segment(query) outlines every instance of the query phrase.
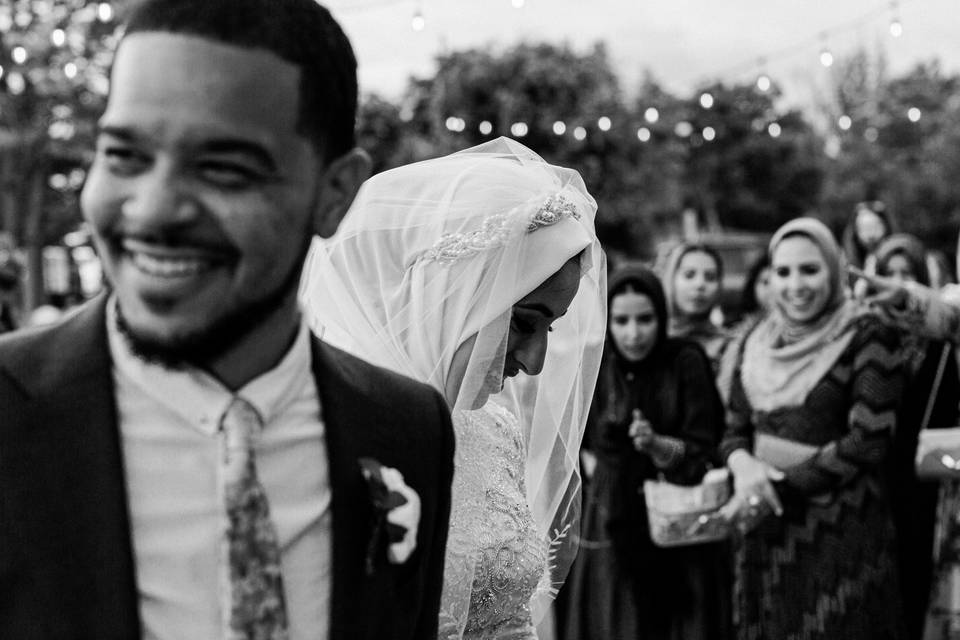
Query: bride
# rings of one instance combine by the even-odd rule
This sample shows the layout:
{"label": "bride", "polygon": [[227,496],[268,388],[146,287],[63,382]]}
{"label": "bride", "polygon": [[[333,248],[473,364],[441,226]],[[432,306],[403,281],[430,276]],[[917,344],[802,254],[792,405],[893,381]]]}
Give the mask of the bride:
{"label": "bride", "polygon": [[405,166],[375,176],[365,183],[334,238],[315,240],[301,286],[301,298],[312,327],[328,341],[374,363],[427,382],[442,392],[451,408],[457,441],[451,512],[439,626],[440,638],[536,638],[535,625],[559,587],[573,558],[579,509],[578,450],[600,359],[605,326],[605,264],[593,227],[596,206],[576,171],[550,165],[526,147],[504,137],[452,155]]}

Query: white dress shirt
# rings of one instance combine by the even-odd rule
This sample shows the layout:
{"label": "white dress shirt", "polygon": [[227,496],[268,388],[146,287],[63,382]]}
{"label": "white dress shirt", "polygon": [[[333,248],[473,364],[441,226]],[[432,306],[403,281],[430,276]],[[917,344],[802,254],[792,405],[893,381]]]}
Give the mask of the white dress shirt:
{"label": "white dress shirt", "polygon": [[[197,369],[171,370],[133,356],[124,337],[116,330],[114,301],[110,302],[107,320],[127,484],[141,616],[145,639],[178,640],[225,638],[221,617],[220,550],[224,502],[218,491],[217,474],[222,452],[218,424],[233,394],[209,374]],[[294,343],[278,366],[253,380],[236,392],[256,407],[264,420],[264,429],[253,444],[258,476],[266,491],[272,519],[278,532],[291,640],[328,638],[332,564],[330,490],[324,429],[311,363],[309,330],[302,322]]]}

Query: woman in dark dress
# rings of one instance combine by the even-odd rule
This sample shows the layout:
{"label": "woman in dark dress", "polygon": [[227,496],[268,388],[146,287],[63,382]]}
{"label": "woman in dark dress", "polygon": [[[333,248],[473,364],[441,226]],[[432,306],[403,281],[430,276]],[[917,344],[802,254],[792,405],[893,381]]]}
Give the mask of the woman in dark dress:
{"label": "woman in dark dress", "polygon": [[[897,533],[898,563],[908,635],[911,639],[921,639],[932,585],[934,536],[939,482],[918,480],[915,468],[915,458],[920,428],[946,428],[956,426],[960,383],[952,345],[906,333],[903,338],[903,347],[909,378],[898,414],[893,450],[889,460],[891,501]],[[882,241],[876,251],[876,274],[902,282],[916,282],[926,286],[930,285],[924,245],[915,237],[905,234],[895,234]],[[947,490],[952,483],[944,483]]]}
{"label": "woman in dark dress", "polygon": [[747,336],[734,378],[721,453],[734,475],[734,496],[725,509],[748,531],[739,550],[735,595],[737,633],[740,638],[815,640],[890,640],[904,638],[896,562],[894,529],[884,471],[904,382],[897,334],[846,297],[840,250],[828,229],[816,219],[801,217],[782,226],[771,240],[772,285],[776,310]]}
{"label": "woman in dark dress", "polygon": [[708,359],[700,346],[689,340],[666,337],[668,321],[663,289],[653,272],[643,267],[628,267],[613,274],[609,280],[607,345],[587,429],[587,447],[597,460],[587,494],[582,545],[570,578],[566,637],[571,640],[622,639],[692,640],[727,637],[729,606],[728,556],[720,543],[671,548],[657,548],[650,539],[642,490],[643,481],[661,476],[677,484],[696,484],[715,460],[715,449],[722,431],[722,408]]}

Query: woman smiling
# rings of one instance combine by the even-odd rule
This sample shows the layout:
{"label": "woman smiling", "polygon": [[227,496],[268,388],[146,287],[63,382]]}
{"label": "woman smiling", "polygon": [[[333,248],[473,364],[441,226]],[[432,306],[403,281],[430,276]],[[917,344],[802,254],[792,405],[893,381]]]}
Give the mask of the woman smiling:
{"label": "woman smiling", "polygon": [[735,496],[724,510],[747,532],[738,556],[736,595],[740,637],[878,639],[903,637],[894,549],[894,530],[881,468],[888,452],[904,378],[898,354],[898,337],[846,297],[840,251],[828,228],[813,218],[799,218],[781,227],[770,242],[775,310],[746,339],[734,377],[721,453],[734,475]]}

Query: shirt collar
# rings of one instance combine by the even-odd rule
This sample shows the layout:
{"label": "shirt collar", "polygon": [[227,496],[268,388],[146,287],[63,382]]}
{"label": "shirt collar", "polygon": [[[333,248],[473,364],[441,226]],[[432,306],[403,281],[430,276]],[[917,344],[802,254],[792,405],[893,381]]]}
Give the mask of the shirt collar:
{"label": "shirt collar", "polygon": [[[107,327],[109,346],[114,365],[114,374],[124,382],[134,385],[138,392],[145,394],[203,432],[211,434],[219,430],[219,422],[234,396],[220,381],[202,369],[190,366],[179,369],[172,369],[144,360],[133,353],[127,340],[117,327],[116,296],[109,301],[107,309]],[[252,404],[260,414],[266,426],[289,406],[304,390],[305,385],[312,383],[310,332],[302,317],[294,342],[277,366],[250,381],[236,393]]]}

